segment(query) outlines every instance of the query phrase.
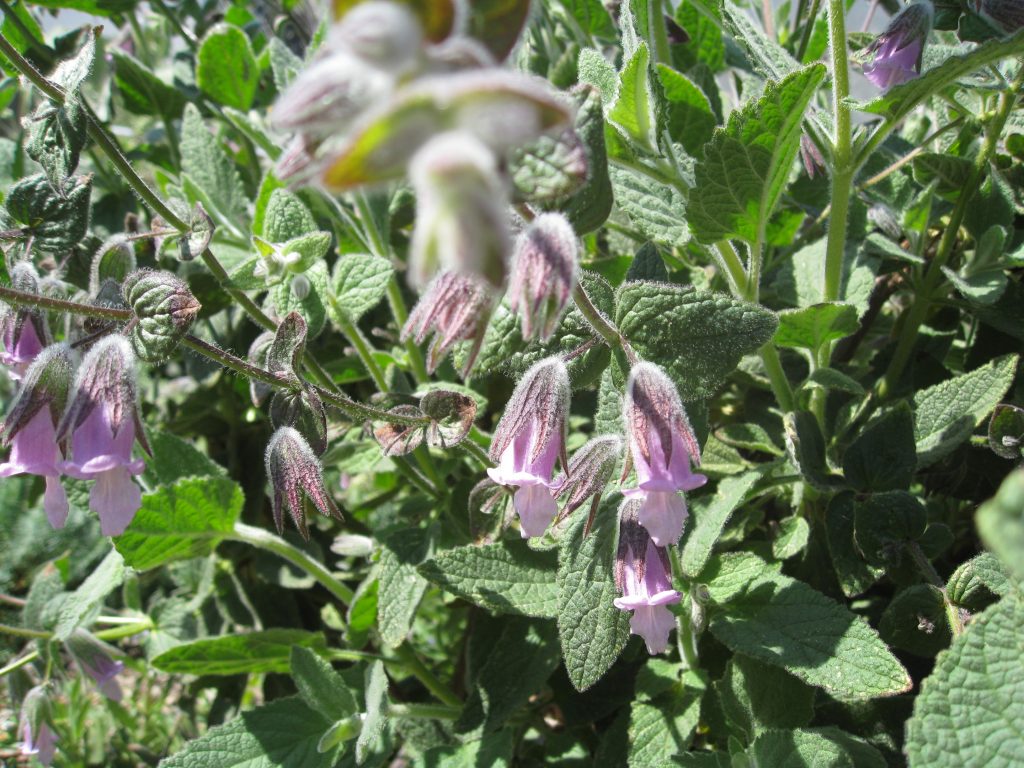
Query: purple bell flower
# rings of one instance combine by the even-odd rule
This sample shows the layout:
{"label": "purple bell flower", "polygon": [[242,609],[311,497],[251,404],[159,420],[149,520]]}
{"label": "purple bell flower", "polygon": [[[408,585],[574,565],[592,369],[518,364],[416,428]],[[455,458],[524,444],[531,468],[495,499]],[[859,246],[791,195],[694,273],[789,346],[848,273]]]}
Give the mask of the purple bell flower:
{"label": "purple bell flower", "polygon": [[84,630],[76,629],[67,640],[67,648],[84,673],[94,680],[101,692],[112,701],[120,702],[124,696],[116,678],[124,669],[124,662],[112,658],[114,650]]}
{"label": "purple bell flower", "polygon": [[616,582],[623,595],[613,601],[616,608],[633,612],[630,622],[631,633],[643,637],[649,653],[658,654],[666,651],[669,636],[675,624],[674,616],[666,606],[680,602],[681,594],[672,588],[670,575],[671,569],[666,550],[655,545],[652,538],[636,520],[637,503],[626,501],[624,505],[619,550],[616,565]]}
{"label": "purple bell flower", "polygon": [[909,81],[919,76],[924,45],[932,26],[934,11],[931,1],[923,0],[906,7],[892,19],[886,30],[879,35],[866,51],[871,58],[863,67],[864,76],[876,86],[884,90]]}
{"label": "purple bell flower", "polygon": [[20,474],[34,474],[45,477],[44,508],[51,526],[59,529],[65,525],[69,510],[67,499],[59,478],[63,455],[56,438],[56,425],[65,406],[72,370],[67,344],[53,344],[41,351],[32,364],[26,369],[21,388],[0,430],[5,445],[11,444],[11,452],[8,460],[0,465],[0,478]]}
{"label": "purple bell flower", "polygon": [[90,494],[90,508],[100,516],[102,535],[115,536],[124,532],[141,505],[141,490],[131,477],[144,471],[143,459],[132,459],[132,448],[137,437],[148,452],[136,405],[135,356],[127,339],[119,335],[111,335],[98,342],[86,356],[76,378],[74,394],[58,428],[58,439],[71,438],[71,459],[61,462],[62,472],[78,479],[94,481]]}
{"label": "purple bell flower", "polygon": [[545,342],[551,338],[569,302],[572,291],[578,279],[579,242],[574,230],[566,218],[560,213],[542,213],[517,238],[514,253],[514,259],[508,292],[509,307],[520,314],[524,339],[531,339],[537,336]]}
{"label": "purple bell flower", "polygon": [[632,370],[627,384],[624,405],[624,417],[633,464],[636,470],[637,486],[623,490],[623,495],[640,501],[638,520],[647,530],[656,545],[661,547],[676,543],[680,538],[687,513],[685,501],[677,492],[697,489],[707,482],[706,476],[693,473],[690,466],[699,464],[699,447],[674,384],[661,368],[649,362],[639,362]]}
{"label": "purple bell flower", "polygon": [[552,490],[560,488],[561,480],[551,480],[555,462],[560,459],[564,468],[568,466],[565,449],[565,441],[570,393],[568,373],[563,362],[556,356],[539,362],[527,371],[517,386],[495,431],[490,455],[499,465],[488,470],[488,475],[495,483],[517,487],[512,501],[520,519],[521,533],[524,538],[542,536],[558,511]]}
{"label": "purple bell flower", "polygon": [[[6,310],[0,317],[0,363],[9,368],[9,375],[15,380],[20,380],[31,363],[48,343],[49,335],[43,315],[37,310],[22,308]],[[15,289],[29,293],[39,293],[38,277],[30,264],[23,262],[18,264],[12,269],[11,276],[12,285]]]}
{"label": "purple bell flower", "polygon": [[35,756],[42,765],[48,766],[52,763],[56,750],[57,736],[50,726],[50,707],[44,686],[36,686],[27,693],[22,703],[18,733],[22,741],[21,752],[23,756]]}

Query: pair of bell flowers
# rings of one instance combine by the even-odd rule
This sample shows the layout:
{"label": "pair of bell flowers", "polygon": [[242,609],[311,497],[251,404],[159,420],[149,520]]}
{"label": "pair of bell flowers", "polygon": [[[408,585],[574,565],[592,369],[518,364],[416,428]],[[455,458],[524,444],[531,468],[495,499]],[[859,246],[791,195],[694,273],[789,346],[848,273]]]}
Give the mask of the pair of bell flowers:
{"label": "pair of bell flowers", "polygon": [[[566,365],[559,357],[543,359],[528,370],[517,385],[496,428],[490,454],[498,466],[487,471],[490,479],[499,484],[515,488],[513,502],[523,537],[542,536],[558,512],[555,496],[567,492],[570,511],[587,498],[601,493],[621,455],[622,441],[614,436],[599,437],[584,446],[569,464],[565,446],[571,387]],[[622,412],[628,447],[623,481],[635,468],[635,484],[622,490],[624,497],[637,503],[636,518],[658,548],[678,542],[688,513],[681,493],[701,487],[708,479],[692,470],[699,462],[699,447],[674,383],[659,366],[642,360],[632,367],[627,383]],[[553,477],[555,465],[559,460],[566,476]]]}

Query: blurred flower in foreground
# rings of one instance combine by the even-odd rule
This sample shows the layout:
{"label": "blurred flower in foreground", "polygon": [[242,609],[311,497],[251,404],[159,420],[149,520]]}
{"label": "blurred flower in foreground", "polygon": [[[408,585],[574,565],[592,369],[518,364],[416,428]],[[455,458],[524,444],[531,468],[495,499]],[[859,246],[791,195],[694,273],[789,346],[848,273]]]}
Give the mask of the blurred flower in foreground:
{"label": "blurred flower in foreground", "polygon": [[552,357],[539,362],[528,370],[516,387],[495,430],[490,454],[499,466],[488,470],[488,476],[498,484],[517,487],[513,500],[514,507],[520,518],[521,532],[524,538],[543,535],[558,510],[551,490],[559,484],[551,479],[556,460],[561,460],[563,467],[567,466],[565,443],[570,395],[570,384],[567,370],[560,358]]}
{"label": "blurred flower in foreground", "polygon": [[461,374],[463,378],[467,377],[479,352],[494,302],[494,296],[486,283],[472,276],[451,272],[442,272],[430,283],[411,312],[401,335],[403,340],[412,337],[417,344],[422,343],[432,332],[434,337],[428,354],[427,371],[433,373],[448,352],[457,341],[473,340],[473,346],[466,358]]}
{"label": "blurred flower in foreground", "polygon": [[63,528],[68,515],[69,505],[59,478],[63,456],[56,439],[56,426],[65,407],[73,373],[69,347],[64,343],[50,345],[40,353],[26,371],[22,386],[0,430],[4,445],[11,444],[11,453],[7,462],[0,464],[0,478],[24,473],[45,476],[44,508],[52,528]]}
{"label": "blurred flower in foreground", "polygon": [[666,606],[680,602],[682,595],[671,587],[671,568],[666,549],[655,546],[651,536],[637,521],[638,502],[626,500],[621,509],[620,539],[615,571],[616,583],[623,596],[614,600],[614,605],[621,610],[634,611],[630,623],[631,633],[643,637],[650,654],[659,654],[666,650],[670,633],[675,624],[674,616]]}
{"label": "blurred flower in foreground", "polygon": [[678,492],[699,488],[707,482],[706,476],[692,473],[691,464],[699,464],[699,447],[674,384],[661,368],[649,362],[640,362],[632,368],[627,384],[623,415],[633,463],[636,469],[637,487],[623,490],[625,497],[639,499],[641,503],[637,514],[639,523],[646,528],[656,545],[663,547],[677,542],[680,538],[687,513],[685,502]]}
{"label": "blurred flower in foreground", "polygon": [[906,7],[892,19],[889,25],[866,50],[868,60],[863,67],[864,76],[876,86],[884,90],[911,80],[919,75],[923,50],[932,26],[934,11],[931,0],[921,0]]}
{"label": "blurred flower in foreground", "polygon": [[113,701],[121,702],[123,693],[115,677],[124,670],[124,663],[113,658],[115,650],[82,629],[76,629],[66,641],[67,649],[83,671],[94,680],[102,693]]}
{"label": "blurred flower in foreground", "polygon": [[303,505],[303,498],[309,498],[321,514],[342,519],[341,513],[324,485],[321,463],[304,437],[293,427],[281,427],[274,432],[268,444],[265,455],[266,471],[272,486],[272,504],[274,521],[279,533],[283,532],[285,506],[303,537],[308,540],[309,536]]}
{"label": "blurred flower in foreground", "polygon": [[517,239],[508,294],[510,308],[520,314],[524,339],[531,339],[537,336],[543,341],[550,340],[568,304],[578,278],[579,245],[575,232],[566,218],[560,213],[545,213],[538,216]]}
{"label": "blurred flower in foreground", "polygon": [[90,508],[99,515],[103,536],[117,536],[125,531],[141,504],[141,489],[131,478],[144,470],[144,460],[131,458],[136,437],[148,453],[149,451],[138,410],[135,370],[136,359],[129,340],[114,333],[97,342],[86,356],[78,372],[70,401],[57,430],[58,440],[71,439],[71,459],[61,462],[62,472],[78,479],[95,481],[90,492]]}
{"label": "blurred flower in foreground", "polygon": [[56,735],[50,726],[51,718],[49,701],[44,686],[37,686],[30,690],[23,701],[20,715],[19,734],[22,742],[21,753],[26,756],[35,756],[43,766],[48,766],[52,763],[56,750]]}

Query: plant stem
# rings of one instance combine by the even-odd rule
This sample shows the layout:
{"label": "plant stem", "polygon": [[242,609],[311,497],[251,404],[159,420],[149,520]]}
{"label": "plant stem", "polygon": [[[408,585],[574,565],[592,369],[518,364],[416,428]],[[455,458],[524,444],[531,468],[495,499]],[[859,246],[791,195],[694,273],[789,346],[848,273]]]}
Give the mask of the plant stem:
{"label": "plant stem", "polygon": [[9,663],[0,669],[0,678],[30,663],[39,657],[39,651],[32,651],[24,656]]}
{"label": "plant stem", "polygon": [[1024,85],[1024,66],[1015,80],[1001,95],[999,106],[988,127],[983,145],[975,159],[971,174],[960,193],[955,206],[945,227],[935,255],[928,265],[919,289],[902,327],[897,345],[884,378],[879,381],[878,394],[883,397],[891,394],[898,382],[914,348],[920,328],[926,319],[933,297],[944,278],[942,270],[952,256],[959,232],[971,200],[978,190],[1021,89]]}
{"label": "plant stem", "polygon": [[[396,276],[392,275],[387,287],[387,296],[392,313],[400,332],[408,320],[408,311]],[[420,350],[412,338],[405,340],[405,346],[413,376],[417,383],[423,383],[429,380],[429,375],[427,371],[424,359]]]}
{"label": "plant stem", "polygon": [[182,339],[181,344],[248,378],[267,384],[276,389],[295,389],[294,385],[266,370],[258,367],[239,357],[199,338],[191,334],[187,334]]}
{"label": "plant stem", "polygon": [[384,373],[373,356],[373,352],[367,340],[355,323],[348,321],[340,310],[335,313],[335,321],[342,333],[352,344],[360,360],[372,379],[378,390],[383,393],[389,390]]}
{"label": "plant stem", "polygon": [[452,707],[462,708],[462,701],[442,683],[425,665],[419,658],[411,647],[404,643],[396,651],[397,660],[425,686],[429,691],[441,701]]}
{"label": "plant stem", "polygon": [[854,168],[852,160],[852,135],[850,106],[845,102],[849,96],[849,72],[846,52],[847,40],[845,25],[845,0],[829,0],[829,39],[833,81],[833,116],[835,127],[832,156],[832,179],[831,214],[827,239],[823,296],[825,301],[836,301],[839,296],[847,227],[850,192]]}
{"label": "plant stem", "polygon": [[130,320],[133,316],[132,310],[86,304],[58,299],[37,294],[23,292],[16,289],[0,286],[0,299],[12,306],[19,307],[27,307],[67,312],[79,315],[114,320]]}
{"label": "plant stem", "polygon": [[4,634],[14,636],[32,639],[48,639],[52,636],[50,632],[35,630],[3,624],[0,624],[0,634]]}
{"label": "plant stem", "polygon": [[596,307],[591,300],[582,283],[578,282],[571,293],[576,306],[584,316],[594,330],[602,337],[609,347],[614,349],[624,347],[625,341],[620,332]]}
{"label": "plant stem", "polygon": [[809,42],[812,35],[820,4],[820,0],[813,0],[809,11],[807,15],[796,57],[798,62],[802,62],[806,53]]}
{"label": "plant stem", "polygon": [[236,522],[232,533],[227,537],[231,540],[243,542],[260,549],[276,554],[310,575],[324,587],[346,607],[353,600],[354,594],[350,588],[341,582],[323,565],[299,549],[278,536],[262,529]]}
{"label": "plant stem", "polygon": [[195,51],[198,47],[198,42],[193,34],[185,28],[177,17],[166,5],[163,0],[150,0],[149,4],[160,12],[172,25],[191,50]]}
{"label": "plant stem", "polygon": [[730,240],[723,240],[715,244],[715,249],[719,255],[721,264],[724,266],[732,292],[737,298],[744,298],[747,281],[746,271],[738,254]]}
{"label": "plant stem", "polygon": [[648,0],[648,36],[651,46],[654,62],[671,66],[672,62],[664,15],[663,0]]}
{"label": "plant stem", "polygon": [[912,541],[905,546],[921,572],[932,585],[938,588],[942,595],[945,611],[952,635],[955,638],[963,632],[963,625],[959,612],[959,608],[950,600],[946,588],[945,583],[916,541]]}
{"label": "plant stem", "polygon": [[148,618],[143,621],[111,628],[94,633],[95,637],[101,640],[115,640],[130,637],[154,629],[156,625]]}
{"label": "plant stem", "polygon": [[779,355],[772,342],[768,342],[760,348],[759,353],[765,368],[773,392],[780,407],[786,412],[793,412],[796,408],[795,400],[792,389],[783,369]]}

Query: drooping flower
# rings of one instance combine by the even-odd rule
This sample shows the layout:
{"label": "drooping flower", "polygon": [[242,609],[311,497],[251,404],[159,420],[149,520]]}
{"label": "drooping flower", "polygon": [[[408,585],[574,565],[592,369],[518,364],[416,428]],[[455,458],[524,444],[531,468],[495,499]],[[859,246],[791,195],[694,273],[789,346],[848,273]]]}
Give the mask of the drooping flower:
{"label": "drooping flower", "polygon": [[58,529],[64,526],[70,509],[59,476],[63,455],[56,439],[56,426],[66,404],[72,376],[70,350],[66,344],[54,344],[42,350],[26,371],[22,386],[0,430],[4,445],[12,445],[9,459],[0,465],[0,478],[23,473],[39,475],[45,478],[44,508],[51,526]]}
{"label": "drooping flower", "polygon": [[934,11],[931,0],[920,0],[905,8],[892,19],[888,27],[865,49],[869,60],[863,67],[864,76],[876,86],[884,90],[911,80],[919,75],[924,46],[932,26]]}
{"label": "drooping flower", "polygon": [[490,454],[499,466],[487,470],[490,478],[499,484],[517,487],[512,501],[520,519],[521,531],[523,538],[543,535],[558,510],[552,492],[559,484],[551,478],[556,460],[560,460],[563,467],[567,467],[565,444],[570,393],[569,377],[565,365],[560,358],[552,357],[540,361],[528,370],[516,387],[494,432]]}
{"label": "drooping flower", "polygon": [[308,540],[309,536],[302,499],[308,498],[321,514],[342,519],[341,513],[324,484],[321,463],[303,436],[293,427],[281,427],[274,432],[267,446],[265,457],[266,471],[272,487],[272,507],[275,524],[279,533],[283,531],[285,506],[301,534]]}
{"label": "drooping flower", "polygon": [[656,545],[647,531],[637,520],[638,502],[626,500],[620,512],[621,520],[619,548],[616,563],[616,583],[623,596],[614,600],[614,605],[619,609],[633,612],[630,622],[631,633],[643,637],[650,654],[659,654],[666,650],[670,633],[676,621],[667,606],[681,601],[681,593],[671,588],[671,567],[666,550]]}
{"label": "drooping flower", "polygon": [[444,271],[430,283],[411,312],[401,335],[402,340],[412,337],[417,343],[421,343],[432,333],[433,338],[428,355],[427,371],[433,373],[455,343],[464,340],[473,340],[473,346],[466,358],[461,374],[464,379],[471,370],[481,346],[494,303],[494,295],[486,283],[472,276]]}
{"label": "drooping flower", "polygon": [[[0,316],[0,363],[8,367],[10,377],[18,381],[23,376],[27,368],[49,341],[49,331],[43,315],[39,310],[28,308],[12,308],[4,311]],[[38,277],[30,263],[23,262],[14,266],[11,272],[11,281],[14,288],[22,292],[39,293]]]}
{"label": "drooping flower", "polygon": [[663,547],[677,542],[681,535],[687,512],[684,498],[678,493],[701,487],[707,482],[707,477],[692,472],[691,465],[699,464],[699,447],[674,383],[660,367],[648,362],[640,362],[632,368],[627,384],[623,413],[633,465],[636,471],[637,487],[623,490],[625,497],[641,500],[637,521],[647,529],[657,546]]}
{"label": "drooping flower", "polygon": [[20,752],[26,756],[35,756],[42,765],[48,766],[52,763],[56,750],[57,737],[51,726],[51,717],[49,701],[44,686],[36,686],[27,693],[22,703],[20,715],[19,734],[22,744]]}
{"label": "drooping flower", "polygon": [[113,657],[115,650],[84,630],[76,629],[66,641],[67,648],[80,667],[97,685],[102,693],[110,699],[117,702],[121,701],[123,696],[121,688],[116,678],[124,669],[124,663]]}
{"label": "drooping flower", "polygon": [[561,517],[570,515],[588,500],[592,499],[592,509],[596,510],[606,486],[612,478],[622,458],[623,442],[618,435],[600,435],[591,439],[576,451],[571,458],[568,471],[564,477],[560,476],[558,480],[558,495],[566,497]]}
{"label": "drooping flower", "polygon": [[543,342],[551,338],[567,305],[578,277],[579,244],[574,230],[566,218],[560,213],[545,213],[536,217],[518,238],[515,247],[508,295],[510,308],[520,313],[524,338],[531,339],[537,334]]}
{"label": "drooping flower", "polygon": [[141,505],[141,489],[131,478],[144,470],[144,460],[131,458],[135,439],[149,452],[136,401],[135,356],[129,341],[121,335],[113,334],[97,342],[85,357],[76,377],[72,395],[57,430],[58,440],[71,439],[71,458],[59,464],[64,473],[78,479],[94,481],[90,494],[90,508],[100,516],[102,535],[115,536],[124,532]]}
{"label": "drooping flower", "polygon": [[408,278],[412,287],[421,288],[440,270],[455,272],[481,278],[497,288],[503,284],[509,247],[507,200],[495,154],[469,132],[448,132],[432,138],[412,157],[408,171],[417,196],[417,215],[410,248]]}

